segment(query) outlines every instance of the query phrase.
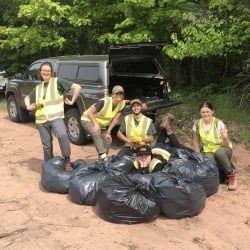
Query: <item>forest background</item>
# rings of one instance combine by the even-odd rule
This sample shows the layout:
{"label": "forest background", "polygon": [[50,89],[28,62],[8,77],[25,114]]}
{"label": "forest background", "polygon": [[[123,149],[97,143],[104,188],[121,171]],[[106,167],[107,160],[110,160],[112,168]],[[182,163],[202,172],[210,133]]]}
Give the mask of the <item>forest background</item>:
{"label": "forest background", "polygon": [[[164,52],[160,59],[168,76],[172,90],[175,99],[188,97],[193,110],[202,98],[211,98],[221,112],[217,115],[227,122],[233,120],[245,124],[239,133],[243,134],[242,138],[250,140],[248,131],[244,128],[250,128],[250,119],[248,113],[250,95],[250,0],[244,0],[146,0],[39,0],[0,0],[0,68],[6,69],[10,78],[17,72],[21,72],[33,61],[39,58],[61,55],[78,54],[107,54],[109,44],[165,41]],[[188,108],[188,104],[183,107]]]}

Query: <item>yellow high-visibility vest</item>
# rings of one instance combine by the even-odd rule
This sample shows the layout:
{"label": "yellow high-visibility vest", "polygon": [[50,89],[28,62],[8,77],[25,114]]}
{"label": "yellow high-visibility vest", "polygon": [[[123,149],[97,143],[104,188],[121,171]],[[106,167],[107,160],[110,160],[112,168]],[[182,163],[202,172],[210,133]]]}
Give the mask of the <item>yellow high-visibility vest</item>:
{"label": "yellow high-visibility vest", "polygon": [[136,137],[134,136],[144,137],[146,136],[149,128],[152,121],[151,119],[143,115],[141,117],[138,126],[135,126],[135,119],[133,115],[134,114],[130,114],[124,117],[125,124],[125,132],[127,137]]}
{"label": "yellow high-visibility vest", "polygon": [[37,109],[35,113],[36,124],[40,124],[59,118],[64,118],[64,102],[63,95],[60,95],[57,89],[57,78],[51,78],[48,84],[46,93],[44,93],[44,82],[36,86],[36,104],[40,104],[40,108]]}
{"label": "yellow high-visibility vest", "polygon": [[167,162],[168,162],[171,154],[166,150],[161,148],[152,148],[152,153],[153,155],[157,155],[161,157],[162,159],[163,160]]}
{"label": "yellow high-visibility vest", "polygon": [[[108,97],[100,100],[104,100],[104,104],[101,110],[96,113],[95,116],[96,119],[101,127],[105,127],[109,125],[111,121],[118,112],[122,110],[125,106],[125,100],[123,100],[119,103],[118,103],[114,109],[113,108],[112,97]],[[81,120],[90,121],[87,114],[89,109],[86,111],[85,111],[81,117]]]}
{"label": "yellow high-visibility vest", "polygon": [[[200,137],[201,145],[203,149],[203,152],[213,152],[213,153],[222,146],[222,138],[218,127],[217,124],[219,120],[217,118],[213,117],[213,118],[210,129],[208,134],[206,134],[202,124],[202,119],[199,119],[198,122],[198,129]],[[230,141],[229,147],[232,148],[232,144]]]}

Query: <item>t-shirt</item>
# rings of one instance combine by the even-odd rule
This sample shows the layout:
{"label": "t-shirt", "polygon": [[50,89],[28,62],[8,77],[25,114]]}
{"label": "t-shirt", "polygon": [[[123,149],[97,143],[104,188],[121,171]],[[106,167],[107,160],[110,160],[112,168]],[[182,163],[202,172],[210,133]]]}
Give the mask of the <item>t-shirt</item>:
{"label": "t-shirt", "polygon": [[[60,95],[62,95],[69,91],[70,90],[73,83],[61,78],[58,78],[57,81],[57,88]],[[36,101],[36,88],[33,88],[33,89],[29,95],[30,97],[30,99],[32,103]],[[44,88],[44,92],[45,94],[47,89],[48,83],[47,85],[45,81]]]}
{"label": "t-shirt", "polygon": [[[206,124],[202,122],[205,135],[208,135],[211,127],[211,123],[207,124]],[[219,131],[222,129],[224,129],[225,125],[221,120],[217,120],[216,123],[216,125]],[[192,129],[195,133],[196,132],[198,128],[197,127],[197,122],[195,122]],[[198,121],[199,123],[199,120]]]}

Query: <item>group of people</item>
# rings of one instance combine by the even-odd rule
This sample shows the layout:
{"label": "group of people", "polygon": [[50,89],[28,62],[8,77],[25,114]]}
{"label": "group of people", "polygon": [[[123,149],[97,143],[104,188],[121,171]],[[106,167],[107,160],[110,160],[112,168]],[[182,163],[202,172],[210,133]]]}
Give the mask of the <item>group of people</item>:
{"label": "group of people", "polygon": [[[114,127],[120,124],[117,136],[124,143],[117,155],[136,155],[136,159],[134,162],[134,171],[141,173],[151,173],[157,171],[163,171],[166,162],[168,161],[170,153],[165,150],[161,159],[157,158],[154,153],[155,148],[166,148],[166,144],[169,148],[187,148],[180,143],[173,130],[172,123],[175,117],[171,114],[167,114],[164,118],[162,122],[160,131],[157,131],[152,119],[144,115],[142,112],[143,105],[140,99],[134,99],[130,101],[131,114],[123,116],[122,111],[126,104],[124,99],[125,95],[123,87],[119,85],[114,85],[111,96],[100,100],[83,113],[81,117],[81,124],[85,131],[91,135],[93,141],[98,155],[98,159],[105,161],[108,156],[110,147],[112,140],[111,132]],[[70,158],[71,152],[67,131],[64,121],[64,103],[68,105],[73,105],[78,97],[81,88],[79,85],[60,78],[53,77],[53,68],[50,62],[41,63],[40,72],[42,82],[34,88],[30,94],[24,98],[25,105],[27,110],[31,111],[35,110],[35,118],[43,147],[44,155],[44,162],[53,157],[53,142],[52,130],[58,139],[61,151],[66,163],[65,169],[68,171],[72,170]],[[229,139],[226,126],[222,121],[214,117],[214,110],[211,103],[207,102],[203,102],[199,108],[201,118],[195,121],[193,127],[193,149],[197,152],[202,152],[227,176],[228,190],[236,190],[237,184],[235,173],[235,168],[231,161],[232,155],[232,144]],[[72,99],[64,98],[64,94],[69,90],[73,91]],[[151,148],[154,143],[156,147]]]}

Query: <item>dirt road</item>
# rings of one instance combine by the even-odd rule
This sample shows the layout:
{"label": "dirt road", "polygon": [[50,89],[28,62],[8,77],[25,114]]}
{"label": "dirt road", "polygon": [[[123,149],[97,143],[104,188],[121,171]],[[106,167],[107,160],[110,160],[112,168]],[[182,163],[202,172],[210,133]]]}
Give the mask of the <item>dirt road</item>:
{"label": "dirt road", "polygon": [[[237,168],[239,187],[236,192],[228,192],[225,185],[220,185],[218,193],[207,198],[205,208],[198,216],[176,220],[160,217],[151,223],[131,225],[115,224],[104,221],[95,214],[92,206],[78,205],[69,200],[68,194],[59,194],[46,192],[40,184],[42,157],[42,150],[39,136],[34,123],[15,124],[8,119],[7,113],[2,111],[0,115],[0,150],[1,162],[0,167],[1,171],[0,194],[0,249],[47,249],[98,249],[159,250],[164,249],[179,250],[199,249],[220,250],[248,250],[250,245],[250,153],[241,145],[236,145],[234,152],[234,162]],[[72,161],[79,159],[84,159],[90,162],[94,161],[96,156],[94,146],[90,144],[83,147],[72,145]],[[54,140],[56,155],[60,155],[57,140]],[[110,154],[114,154],[119,150],[113,147]]]}

